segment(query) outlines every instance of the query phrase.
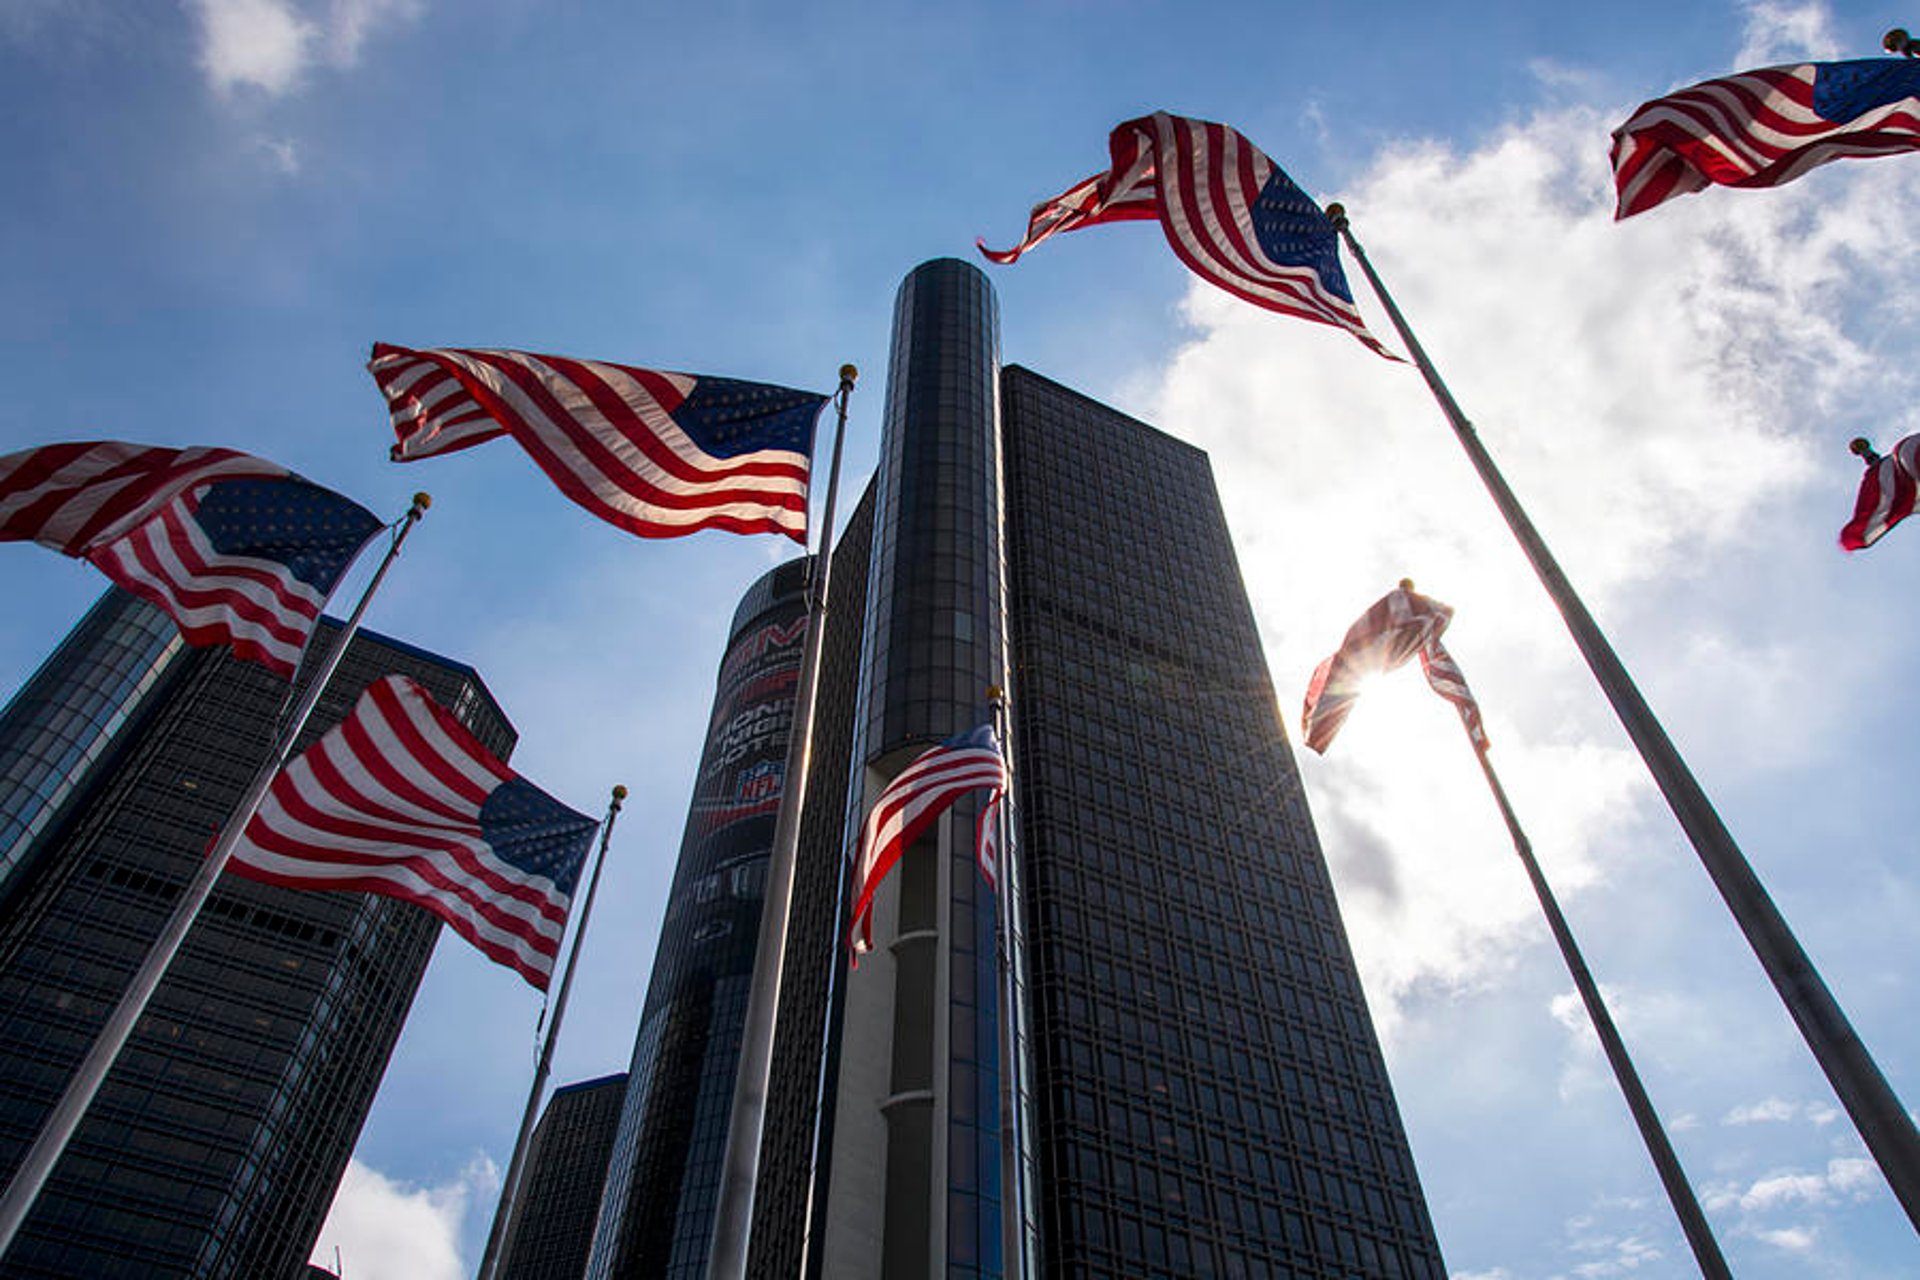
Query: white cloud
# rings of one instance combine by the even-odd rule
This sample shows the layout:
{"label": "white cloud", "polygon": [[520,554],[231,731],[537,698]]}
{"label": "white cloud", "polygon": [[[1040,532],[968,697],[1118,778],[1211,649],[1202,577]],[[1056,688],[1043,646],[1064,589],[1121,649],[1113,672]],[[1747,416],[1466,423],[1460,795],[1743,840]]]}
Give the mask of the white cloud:
{"label": "white cloud", "polygon": [[423,0],[331,0],[325,25],[328,59],[335,67],[347,68],[357,64],[361,49],[369,34],[378,28],[400,22],[417,20],[424,10]]}
{"label": "white cloud", "polygon": [[[1858,335],[1910,322],[1909,305],[1876,285],[1911,268],[1917,249],[1898,224],[1920,190],[1920,170],[1856,165],[1844,181],[1804,182],[1756,200],[1720,191],[1687,198],[1626,224],[1613,223],[1604,138],[1618,107],[1542,111],[1467,153],[1419,140],[1389,148],[1341,196],[1360,237],[1496,459],[1595,615],[1632,621],[1730,557],[1755,556],[1832,460],[1831,423],[1856,411],[1876,362]],[[1282,703],[1291,721],[1308,674],[1362,609],[1403,575],[1459,609],[1448,640],[1486,710],[1501,778],[1562,906],[1644,852],[1650,828],[1670,840],[1666,816],[1540,587],[1414,370],[1384,363],[1335,331],[1264,313],[1197,282],[1183,304],[1195,334],[1166,368],[1145,415],[1210,452]],[[1370,691],[1326,759],[1303,754],[1302,768],[1378,1023],[1390,1041],[1406,1002],[1490,984],[1547,935],[1531,893],[1454,717],[1413,672],[1395,673]],[[1718,612],[1653,632],[1654,671],[1685,672],[1680,697],[1719,709],[1695,749],[1733,753],[1751,770],[1779,769],[1844,730],[1778,693],[1783,674],[1822,668],[1807,649],[1825,624],[1814,612],[1764,631]],[[1354,270],[1361,306],[1378,332],[1387,328]],[[1829,502],[1836,530],[1852,492]],[[1724,580],[1765,587],[1753,569]]]}
{"label": "white cloud", "polygon": [[490,1205],[498,1190],[499,1171],[491,1161],[480,1156],[446,1183],[427,1188],[394,1181],[354,1159],[350,1163],[311,1256],[313,1261],[332,1268],[337,1252],[347,1275],[357,1280],[463,1280],[471,1272],[458,1247],[462,1223],[471,1207]]}
{"label": "white cloud", "polygon": [[1764,1213],[1790,1206],[1807,1207],[1868,1200],[1880,1193],[1884,1185],[1877,1166],[1865,1157],[1837,1157],[1829,1161],[1824,1172],[1782,1171],[1757,1179],[1743,1189],[1736,1185],[1718,1185],[1702,1193],[1704,1206],[1717,1211],[1737,1207],[1748,1213]]}
{"label": "white cloud", "polygon": [[1733,1108],[1722,1121],[1725,1125],[1739,1126],[1760,1123],[1790,1121],[1798,1115],[1800,1108],[1797,1104],[1776,1097],[1766,1099],[1759,1103]]}
{"label": "white cloud", "polygon": [[1723,1117],[1722,1123],[1731,1126],[1744,1126],[1759,1123],[1777,1123],[1799,1119],[1817,1127],[1829,1126],[1842,1118],[1842,1112],[1829,1103],[1818,1101],[1796,1103],[1775,1096],[1755,1104],[1735,1107]]}
{"label": "white cloud", "polygon": [[1816,1244],[1816,1234],[1812,1229],[1800,1227],[1781,1228],[1756,1232],[1757,1238],[1783,1249],[1796,1252],[1809,1252]]}
{"label": "white cloud", "polygon": [[240,87],[250,87],[278,97],[297,88],[312,58],[318,29],[285,0],[191,0],[192,8],[201,28],[201,66],[214,90],[224,94]]}
{"label": "white cloud", "polygon": [[316,65],[342,70],[355,66],[369,33],[384,24],[416,19],[422,11],[421,0],[333,0],[317,19],[291,0],[187,0],[200,32],[200,64],[212,89],[225,96],[240,88],[251,88],[276,98],[300,89]]}
{"label": "white cloud", "polygon": [[1841,46],[1832,29],[1831,16],[1825,3],[1791,4],[1760,0],[1748,4],[1743,43],[1735,59],[1736,66],[1743,68],[1801,59],[1824,60],[1841,56]]}
{"label": "white cloud", "polygon": [[1592,1280],[1633,1274],[1660,1263],[1666,1256],[1663,1250],[1637,1235],[1618,1235],[1592,1232],[1590,1219],[1576,1219],[1568,1224],[1573,1237],[1569,1244],[1576,1254],[1591,1256],[1591,1260],[1574,1265],[1571,1274]]}

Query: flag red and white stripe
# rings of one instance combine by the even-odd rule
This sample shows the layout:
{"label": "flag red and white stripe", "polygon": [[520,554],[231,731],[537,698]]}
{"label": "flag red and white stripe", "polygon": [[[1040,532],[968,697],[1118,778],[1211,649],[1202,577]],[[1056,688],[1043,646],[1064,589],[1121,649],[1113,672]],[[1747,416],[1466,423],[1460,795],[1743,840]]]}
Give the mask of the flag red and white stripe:
{"label": "flag red and white stripe", "polygon": [[30,540],[74,557],[85,557],[154,517],[181,496],[216,479],[277,478],[290,474],[284,467],[233,449],[201,447],[177,449],[110,441],[87,441],[46,445],[0,457],[0,540]]}
{"label": "flag red and white stripe", "polygon": [[853,881],[858,886],[849,935],[856,965],[859,955],[872,949],[872,909],[877,888],[908,847],[962,796],[981,787],[1000,792],[1008,784],[1006,767],[991,725],[983,725],[920,754],[886,785],[865,820]]}
{"label": "flag red and white stripe", "polygon": [[990,891],[997,894],[999,874],[1003,854],[1001,826],[1001,815],[1006,795],[1005,791],[996,791],[982,808],[978,820],[976,834],[976,861],[981,876]]}
{"label": "flag red and white stripe", "polygon": [[[1233,128],[1217,123],[1159,112],[1120,124],[1109,136],[1110,168],[1033,207],[1025,238],[1011,250],[980,249],[988,259],[1005,265],[1056,234],[1111,222],[1158,218],[1170,247],[1191,270],[1213,284],[1261,308],[1345,329],[1379,355],[1397,360],[1369,331],[1349,296],[1339,268],[1333,226],[1266,155]],[[1309,220],[1313,229],[1263,235],[1260,221],[1278,201],[1287,202],[1286,213]],[[1324,241],[1324,252],[1300,252],[1307,236]]]}
{"label": "flag red and white stripe", "polygon": [[1490,746],[1481,712],[1460,668],[1439,638],[1435,635],[1420,651],[1421,662],[1430,687],[1457,708],[1470,739],[1477,750],[1484,751]]}
{"label": "flag red and white stripe", "polygon": [[[743,533],[778,532],[804,542],[812,424],[799,448],[778,444],[720,450],[675,416],[703,380],[690,375],[513,350],[441,349],[419,350],[377,343],[368,367],[389,404],[398,441],[391,453],[397,462],[455,452],[509,434],[568,497],[600,518],[641,537],[673,537],[712,527]],[[726,383],[756,393],[783,393],[792,402],[775,406],[774,417],[793,412],[803,401],[816,414],[825,397],[757,384]],[[753,433],[736,419],[719,433],[736,444]]]}
{"label": "flag red and white stripe", "polygon": [[414,902],[439,916],[488,957],[519,972],[536,988],[546,989],[564,929],[573,886],[596,825],[518,778],[417,683],[393,674],[370,685],[346,720],[323,736],[281,772],[232,853],[231,869],[249,878],[296,888],[368,891]]}
{"label": "flag red and white stripe", "polygon": [[1347,632],[1338,650],[1317,666],[1308,686],[1302,713],[1302,733],[1306,746],[1323,754],[1354,707],[1365,678],[1400,667],[1440,637],[1452,617],[1452,608],[1400,586],[1369,607]]}
{"label": "flag red and white stripe", "polygon": [[1859,550],[1871,545],[1902,520],[1913,514],[1920,489],[1920,434],[1905,437],[1889,452],[1867,468],[1860,487],[1854,516],[1841,530],[1840,543],[1846,550]]}
{"label": "flag red and white stripe", "polygon": [[[1617,194],[1616,219],[1632,217],[1672,198],[1717,184],[1739,187],[1772,187],[1791,181],[1812,168],[1840,158],[1881,156],[1920,148],[1920,103],[1908,96],[1867,108],[1849,118],[1835,119],[1816,110],[1816,85],[1822,76],[1865,64],[1805,64],[1766,68],[1710,80],[1645,103],[1613,134],[1612,158]],[[1877,59],[1870,62],[1898,70],[1899,60]]]}
{"label": "flag red and white stripe", "polygon": [[[107,440],[48,445],[0,457],[0,541],[28,539],[91,563],[114,582],[169,613],[190,645],[230,644],[236,655],[291,678],[313,627],[339,577],[381,522],[352,501],[294,475],[282,466],[235,450],[201,447],[174,449]],[[273,482],[268,493],[236,482]]]}

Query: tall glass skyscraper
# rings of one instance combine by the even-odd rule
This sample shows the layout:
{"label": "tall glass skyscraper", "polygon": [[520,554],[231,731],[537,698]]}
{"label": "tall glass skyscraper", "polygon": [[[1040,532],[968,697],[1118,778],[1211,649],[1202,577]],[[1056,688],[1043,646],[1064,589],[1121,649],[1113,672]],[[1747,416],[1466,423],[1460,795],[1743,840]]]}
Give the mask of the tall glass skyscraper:
{"label": "tall glass skyscraper", "polygon": [[1046,1276],[1442,1277],[1445,1273],[1277,705],[1210,471],[1202,452],[1018,367],[1001,377],[1006,441],[1020,847],[1032,988],[1033,1130],[1038,1134],[1040,1239]]}
{"label": "tall glass skyscraper", "polygon": [[[1441,1260],[1274,695],[1206,455],[1071,390],[1000,361],[996,300],[982,273],[966,263],[939,259],[911,272],[897,298],[879,469],[837,548],[814,758],[755,1211],[751,1274],[855,1280],[985,1280],[989,1277],[1443,1277]],[[877,899],[874,951],[850,971],[845,946],[848,859],[865,807],[913,755],[990,717],[989,685],[1007,690],[1014,805],[1010,856],[1018,991],[1012,1159],[1001,1149],[1002,1026],[995,1007],[997,907],[973,864],[979,794],[962,801],[906,854]],[[606,1277],[662,1274],[610,1266]]]}
{"label": "tall glass skyscraper", "polygon": [[500,1280],[580,1280],[585,1268],[626,1090],[627,1076],[620,1074],[558,1087],[549,1099],[532,1138],[507,1237],[501,1249]]}
{"label": "tall glass skyscraper", "polygon": [[[401,901],[352,893],[298,892],[230,877],[218,886],[4,1261],[0,1277],[275,1277],[301,1274],[439,932],[438,918]],[[260,761],[288,696],[286,682],[219,649],[184,649],[163,614],[128,595],[110,591],[0,715],[0,828],[11,842],[0,909],[0,1177],[9,1177]],[[472,669],[364,631],[356,637],[307,728],[308,741],[338,721],[368,682],[393,671],[414,677],[504,759],[516,735]],[[334,627],[323,623],[315,644],[330,643]]]}
{"label": "tall glass skyscraper", "polygon": [[718,676],[714,707],[630,1068],[589,1271],[594,1276],[698,1277],[704,1274],[773,836],[781,796],[806,622],[807,560],[777,566],[752,586],[736,611]]}

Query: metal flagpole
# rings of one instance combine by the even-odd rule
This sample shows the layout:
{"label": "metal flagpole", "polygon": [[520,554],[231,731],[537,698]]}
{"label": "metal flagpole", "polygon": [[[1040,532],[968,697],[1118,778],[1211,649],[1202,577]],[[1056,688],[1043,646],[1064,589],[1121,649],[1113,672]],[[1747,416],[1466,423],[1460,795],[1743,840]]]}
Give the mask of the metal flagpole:
{"label": "metal flagpole", "polygon": [[766,880],[766,889],[715,1214],[708,1273],[711,1280],[744,1280],[752,1213],[771,1072],[773,1044],[805,792],[810,769],[812,728],[827,616],[834,518],[849,399],[859,372],[853,364],[842,365],[835,399],[837,419],[825,505],[809,594],[807,627],[781,800]]}
{"label": "metal flagpole", "polygon": [[1470,742],[1563,957],[1703,1276],[1710,1280],[1731,1280],[1731,1273],[1595,983],[1490,760],[1487,748],[1467,727]]}
{"label": "metal flagpole", "polygon": [[515,1145],[501,1190],[478,1274],[480,1280],[493,1280],[500,1264],[507,1228],[512,1217],[514,1202],[537,1117],[538,1105],[550,1072],[554,1047],[566,1009],[572,982],[602,870],[606,860],[612,829],[628,791],[624,786],[614,786],[606,818],[602,822],[597,857],[580,910],[559,991],[548,1024]]}
{"label": "metal flagpole", "polygon": [[[1011,785],[1004,794],[988,801],[995,806],[998,851],[993,874],[998,916],[999,1006],[1000,1144],[1002,1243],[1002,1276],[1007,1280],[1024,1280],[1026,1272],[1023,1236],[1025,1201],[1018,1144],[1017,1090],[1017,987],[1015,967],[1015,947],[1008,805],[1011,801]],[[1007,703],[1003,688],[991,685],[988,695],[1004,757],[1009,756]]]}
{"label": "metal flagpole", "polygon": [[1332,204],[1325,210],[1364,272],[1482,480],[1568,626],[1577,645],[1710,876],[1915,1228],[1920,1231],[1920,1133],[1874,1061],[1589,612],[1584,606],[1438,374],[1351,231],[1343,206]]}
{"label": "metal flagpole", "polygon": [[5,1256],[49,1176],[138,1021],[228,861],[231,852],[268,791],[359,626],[366,609],[411,530],[431,503],[428,494],[416,493],[382,561],[318,669],[314,673],[267,760],[259,768],[214,845],[197,870],[146,957],[39,1132],[0,1199],[0,1258]]}

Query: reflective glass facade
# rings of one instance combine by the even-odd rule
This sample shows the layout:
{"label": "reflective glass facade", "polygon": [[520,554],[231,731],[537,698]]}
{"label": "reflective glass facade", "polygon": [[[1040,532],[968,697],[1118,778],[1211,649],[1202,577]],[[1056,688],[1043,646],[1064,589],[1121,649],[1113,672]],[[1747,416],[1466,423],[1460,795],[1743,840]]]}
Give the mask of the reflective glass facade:
{"label": "reflective glass facade", "polygon": [[638,1034],[589,1269],[592,1276],[698,1277],[704,1275],[761,916],[766,872],[781,797],[806,623],[807,560],[797,560],[771,570],[750,589],[736,612],[718,679],[713,711]]}
{"label": "reflective glass facade", "polygon": [[[380,1079],[440,927],[436,918],[406,903],[356,893],[298,892],[228,877],[218,887],[0,1269],[3,1277],[262,1277],[300,1274]],[[260,760],[287,695],[287,683],[218,649],[178,651],[113,750],[72,777],[73,799],[30,847],[0,916],[0,1177],[12,1171]],[[309,741],[341,717],[368,682],[393,671],[417,678],[501,756],[515,735],[473,670],[363,631],[355,640],[307,730]],[[58,704],[63,688],[87,706],[100,665],[119,662],[107,618],[128,622],[150,607],[111,592],[32,682],[36,697]],[[80,640],[99,634],[107,651]]]}
{"label": "reflective glass facade", "polygon": [[553,1092],[535,1130],[500,1267],[499,1280],[579,1280],[583,1276],[628,1078],[623,1074],[563,1086]]}
{"label": "reflective glass facade", "polygon": [[57,818],[79,784],[119,740],[184,644],[170,618],[128,594],[114,593],[104,597],[0,713],[0,902],[4,900],[18,865],[36,838]]}
{"label": "reflective glass facade", "polygon": [[1032,992],[1034,1095],[1045,1276],[1443,1277],[1445,1273],[1290,750],[1205,454],[1019,367],[1003,375],[1020,811]]}

